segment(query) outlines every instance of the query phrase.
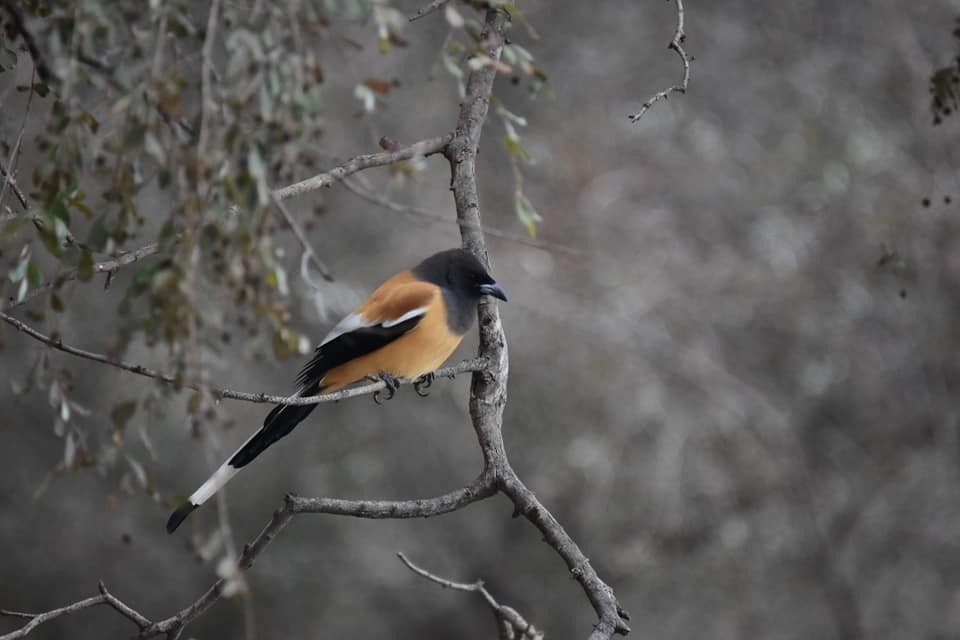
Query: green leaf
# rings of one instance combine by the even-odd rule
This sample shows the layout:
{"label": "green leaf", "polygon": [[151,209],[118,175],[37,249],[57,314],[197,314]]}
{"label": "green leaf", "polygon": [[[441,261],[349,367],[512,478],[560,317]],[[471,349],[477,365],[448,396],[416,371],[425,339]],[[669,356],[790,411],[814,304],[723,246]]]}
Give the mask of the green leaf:
{"label": "green leaf", "polygon": [[26,279],[31,287],[37,287],[43,283],[43,276],[38,266],[35,262],[31,261],[27,265]]}
{"label": "green leaf", "polygon": [[137,406],[137,401],[132,400],[119,403],[112,408],[110,416],[113,423],[116,429],[121,430],[125,429],[126,425],[136,412]]}
{"label": "green leaf", "polygon": [[525,195],[521,193],[516,195],[516,213],[519,220],[526,227],[527,231],[531,238],[535,239],[537,231],[537,222],[541,222],[542,218]]}
{"label": "green leaf", "polygon": [[24,280],[30,263],[30,253],[29,246],[25,245],[21,251],[19,260],[15,268],[9,272],[8,277],[12,283],[16,283]]}
{"label": "green leaf", "polygon": [[44,246],[51,255],[58,258],[62,255],[61,245],[55,233],[47,228],[45,227],[38,230],[38,234]]}
{"label": "green leaf", "polygon": [[78,264],[78,277],[81,281],[86,282],[92,278],[94,271],[94,264],[92,255],[90,251],[86,249],[84,249],[81,254]]}
{"label": "green leaf", "polygon": [[62,193],[58,193],[51,204],[49,212],[54,219],[58,219],[67,226],[70,222],[69,212]]}
{"label": "green leaf", "polygon": [[202,404],[202,395],[199,391],[195,391],[190,397],[188,401],[187,410],[190,415],[196,415],[200,411]]}
{"label": "green leaf", "polygon": [[106,246],[108,238],[108,231],[106,227],[104,216],[99,216],[91,226],[87,239],[87,244],[97,250],[102,251]]}

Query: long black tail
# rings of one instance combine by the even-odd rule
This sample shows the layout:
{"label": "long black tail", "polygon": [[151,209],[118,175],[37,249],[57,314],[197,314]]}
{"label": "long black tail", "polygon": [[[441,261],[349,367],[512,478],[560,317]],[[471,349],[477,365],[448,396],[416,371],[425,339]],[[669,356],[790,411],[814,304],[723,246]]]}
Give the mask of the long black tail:
{"label": "long black tail", "polygon": [[[262,428],[243,444],[229,460],[221,465],[190,497],[171,514],[166,526],[168,533],[175,531],[186,518],[199,506],[203,504],[226,484],[236,473],[274,443],[289,433],[315,409],[316,404],[309,405],[279,405],[273,408],[265,418]],[[301,390],[298,394],[300,397],[318,394],[321,388],[319,383],[312,383]]]}
{"label": "long black tail", "polygon": [[[227,463],[232,467],[241,468],[249,463],[265,450],[277,441],[287,435],[315,409],[317,404],[307,405],[276,405],[265,418],[261,429],[244,444],[231,458]],[[320,390],[318,384],[312,384],[300,391],[298,396],[305,396],[316,395]]]}

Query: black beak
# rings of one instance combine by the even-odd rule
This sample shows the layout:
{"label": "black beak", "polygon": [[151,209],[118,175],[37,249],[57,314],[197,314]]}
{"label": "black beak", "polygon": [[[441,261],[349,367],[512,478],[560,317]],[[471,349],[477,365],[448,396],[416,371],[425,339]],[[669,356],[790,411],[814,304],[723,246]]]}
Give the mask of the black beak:
{"label": "black beak", "polygon": [[494,282],[494,283],[480,285],[479,289],[482,294],[492,296],[506,302],[507,300],[507,296],[505,291],[498,283]]}

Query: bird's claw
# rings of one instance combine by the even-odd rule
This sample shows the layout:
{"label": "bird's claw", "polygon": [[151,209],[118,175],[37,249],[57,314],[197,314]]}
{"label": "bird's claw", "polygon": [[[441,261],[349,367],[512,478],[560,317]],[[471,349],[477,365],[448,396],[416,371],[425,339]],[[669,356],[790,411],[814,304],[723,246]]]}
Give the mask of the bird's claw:
{"label": "bird's claw", "polygon": [[413,387],[418,396],[422,397],[426,397],[430,394],[426,390],[430,388],[435,378],[435,373],[432,372],[425,374],[413,382]]}
{"label": "bird's claw", "polygon": [[[399,388],[400,382],[398,378],[386,372],[380,372],[377,377],[369,376],[367,378],[374,382],[381,381],[385,383],[384,390],[388,393],[383,400],[389,400],[393,398],[397,389]],[[376,404],[382,404],[380,397],[381,390],[376,390],[373,395],[373,399]]]}

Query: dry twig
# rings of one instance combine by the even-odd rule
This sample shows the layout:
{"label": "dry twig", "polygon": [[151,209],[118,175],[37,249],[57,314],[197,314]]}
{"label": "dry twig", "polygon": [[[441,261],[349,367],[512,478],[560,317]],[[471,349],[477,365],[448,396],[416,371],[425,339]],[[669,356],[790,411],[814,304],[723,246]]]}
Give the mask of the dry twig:
{"label": "dry twig", "polygon": [[528,638],[532,640],[542,640],[543,634],[521,616],[515,609],[498,603],[485,587],[483,581],[479,579],[472,583],[461,583],[440,577],[416,565],[401,552],[397,552],[398,556],[405,566],[415,573],[446,588],[457,590],[479,593],[491,608],[501,628],[506,627],[509,638]]}
{"label": "dry twig", "polygon": [[676,51],[681,60],[682,66],[682,77],[681,82],[657,93],[643,104],[638,112],[629,116],[631,122],[636,123],[656,102],[668,98],[671,93],[675,92],[683,94],[687,91],[690,75],[690,58],[683,47],[686,36],[684,29],[684,13],[683,0],[675,0],[677,8],[677,24],[673,38],[667,48]]}
{"label": "dry twig", "polygon": [[431,2],[417,10],[418,11],[407,19],[412,22],[424,17],[440,9],[447,4],[450,0],[432,0]]}

